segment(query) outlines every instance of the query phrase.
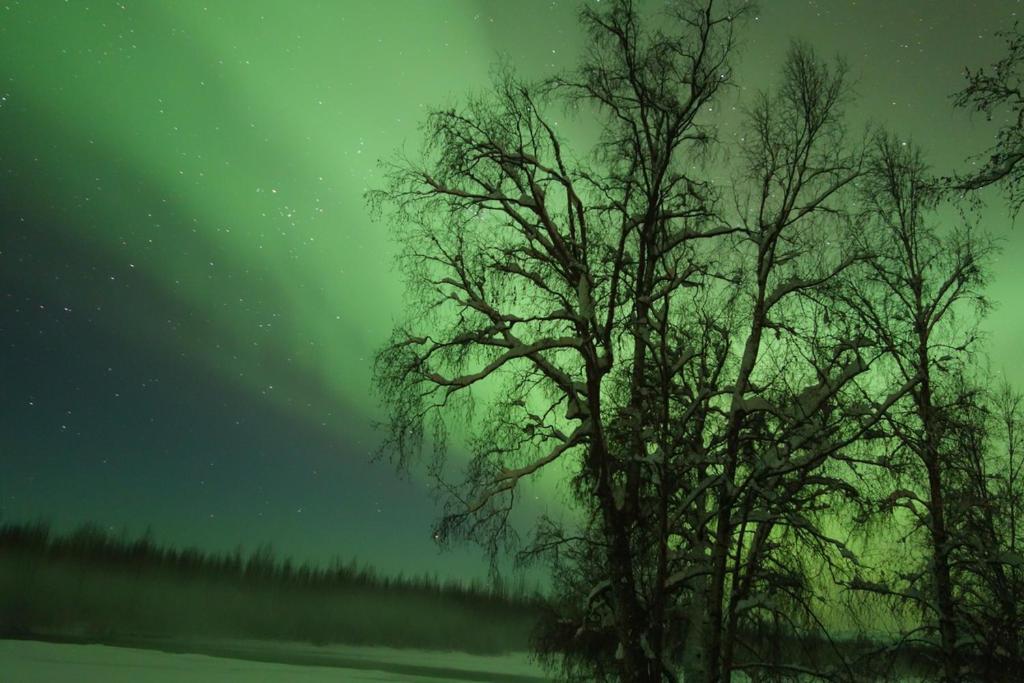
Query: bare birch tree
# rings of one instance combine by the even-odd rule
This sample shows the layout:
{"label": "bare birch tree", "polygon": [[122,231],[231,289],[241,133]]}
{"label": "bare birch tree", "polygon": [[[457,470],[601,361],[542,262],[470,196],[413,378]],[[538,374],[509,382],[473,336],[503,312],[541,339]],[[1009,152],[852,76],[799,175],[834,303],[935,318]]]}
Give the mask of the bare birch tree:
{"label": "bare birch tree", "polygon": [[[605,9],[584,9],[581,18],[590,46],[577,70],[532,86],[501,72],[491,93],[428,117],[424,155],[388,165],[390,184],[371,196],[375,205],[388,211],[400,244],[400,263],[409,285],[410,314],[377,358],[376,378],[390,421],[384,452],[406,466],[429,440],[447,507],[436,537],[477,539],[495,554],[510,535],[509,512],[524,479],[552,469],[569,482],[582,523],[566,529],[544,519],[526,552],[559,556],[566,584],[579,602],[563,624],[584,647],[570,672],[595,680],[606,674],[628,683],[684,679],[718,683],[739,670],[825,675],[773,656],[749,632],[768,623],[793,633],[810,625],[821,631],[805,554],[827,565],[851,561],[852,552],[828,531],[825,509],[856,492],[835,471],[847,451],[919,380],[915,374],[869,403],[859,382],[873,360],[872,342],[829,317],[832,281],[867,255],[850,240],[849,199],[861,170],[861,154],[848,143],[842,112],[846,94],[844,66],[824,63],[805,45],[792,46],[777,90],[764,93],[750,106],[733,187],[717,187],[700,174],[704,157],[721,145],[714,133],[716,97],[729,80],[736,23],[749,5],[721,6],[711,0],[671,6],[658,28],[646,28],[631,1],[618,0]],[[588,161],[571,151],[551,112],[565,104],[600,123],[601,136]],[[446,441],[453,421],[468,432],[471,457],[460,482],[442,476]]]}
{"label": "bare birch tree", "polygon": [[953,582],[955,538],[948,518],[955,501],[950,499],[955,469],[960,461],[954,418],[971,407],[970,396],[958,390],[957,377],[976,348],[975,317],[987,307],[982,295],[985,262],[993,247],[967,225],[944,230],[934,224],[936,210],[942,198],[939,183],[929,177],[920,153],[912,144],[884,134],[877,139],[870,171],[862,182],[865,210],[863,240],[875,249],[874,257],[866,262],[866,273],[849,285],[847,302],[860,318],[866,330],[889,354],[882,381],[914,385],[907,398],[888,412],[884,422],[895,448],[885,452],[880,463],[890,474],[908,468],[908,486],[898,486],[895,478],[884,509],[902,509],[910,516],[913,526],[925,535],[921,565],[890,572],[898,575],[889,582],[860,582],[859,588],[913,601],[922,611],[922,642],[936,644],[944,682],[960,681],[962,660],[958,642],[957,589]]}
{"label": "bare birch tree", "polygon": [[948,497],[954,501],[949,507],[949,525],[951,532],[951,562],[961,646],[965,661],[961,668],[975,678],[990,681],[1011,681],[1024,665],[1020,652],[1024,641],[1024,623],[1019,606],[1024,593],[1024,559],[1021,555],[1018,514],[1024,487],[1021,481],[1019,432],[1022,416],[1022,398],[1005,383],[990,389],[965,379],[959,383],[959,393],[968,399],[961,402],[962,408],[947,417],[955,453],[948,482]]}
{"label": "bare birch tree", "polygon": [[[454,534],[482,540],[495,550],[494,540],[507,533],[507,515],[521,479],[553,465],[577,478],[599,520],[623,681],[660,680],[663,674],[637,588],[638,570],[630,539],[641,472],[631,461],[615,456],[608,435],[607,375],[623,366],[631,377],[645,377],[647,319],[652,302],[688,286],[700,270],[683,258],[689,243],[735,231],[713,221],[707,184],[689,175],[694,160],[713,136],[707,109],[729,77],[734,25],[742,9],[695,4],[671,10],[664,30],[644,31],[632,3],[620,0],[604,11],[585,9],[580,17],[593,45],[578,73],[531,88],[506,73],[498,77],[492,95],[472,99],[466,107],[433,112],[426,125],[427,149],[422,161],[398,161],[389,168],[391,185],[372,199],[392,209],[414,311],[378,357],[376,377],[390,417],[390,436],[384,447],[402,462],[417,453],[429,418],[434,446],[441,452],[452,409],[466,408],[472,391],[487,383],[498,395],[472,445],[474,451],[464,483],[450,486],[449,510],[437,531],[440,540]],[[593,169],[567,150],[546,106],[548,98],[565,96],[584,105],[599,105],[604,130]],[[644,387],[637,384],[624,400],[636,405]]]}

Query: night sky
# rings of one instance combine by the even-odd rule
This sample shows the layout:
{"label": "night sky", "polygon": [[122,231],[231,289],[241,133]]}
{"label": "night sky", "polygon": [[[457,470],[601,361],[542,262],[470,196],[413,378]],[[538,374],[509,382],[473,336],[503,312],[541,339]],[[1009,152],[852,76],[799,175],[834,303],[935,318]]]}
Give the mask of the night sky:
{"label": "night sky", "polygon": [[[269,542],[281,553],[318,561],[356,556],[386,572],[434,572],[467,578],[485,573],[481,554],[467,549],[439,555],[430,536],[437,509],[422,476],[400,478],[386,462],[370,462],[376,443],[369,363],[402,311],[402,288],[386,226],[370,220],[362,194],[380,183],[376,160],[418,146],[417,127],[427,110],[486,87],[490,66],[502,55],[528,78],[571,66],[580,44],[575,2],[308,1],[68,2],[0,2],[0,521],[51,520],[59,530],[90,521],[135,535],[151,527],[156,540],[222,551]],[[745,31],[735,88],[721,103],[724,140],[735,133],[736,109],[754,90],[772,85],[790,37],[806,39],[824,55],[845,55],[857,82],[850,124],[881,123],[921,144],[937,172],[970,169],[968,158],[991,145],[994,126],[953,108],[950,95],[963,85],[963,67],[989,64],[1001,51],[993,32],[1014,22],[1024,5],[1012,0],[859,0],[765,0]],[[994,191],[980,222],[1006,241],[988,293],[998,306],[986,323],[993,368],[1024,388],[1024,308],[1024,236]],[[563,506],[557,488],[546,483],[530,489],[520,519]]]}

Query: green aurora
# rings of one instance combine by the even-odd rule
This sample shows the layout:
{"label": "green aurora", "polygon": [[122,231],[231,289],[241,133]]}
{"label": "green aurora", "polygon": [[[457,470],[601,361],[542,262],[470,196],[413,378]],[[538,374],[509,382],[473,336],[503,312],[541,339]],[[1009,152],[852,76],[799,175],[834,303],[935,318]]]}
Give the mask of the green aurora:
{"label": "green aurora", "polygon": [[[417,126],[428,110],[487,87],[489,68],[501,56],[530,78],[571,66],[580,47],[573,2],[180,2],[63,2],[41,0],[0,6],[0,256],[0,383],[0,517],[17,519],[48,518],[63,526],[89,520],[138,532],[150,523],[159,538],[220,549],[267,542],[305,559],[356,555],[388,571],[481,573],[481,559],[469,551],[438,557],[428,538],[434,506],[421,481],[399,481],[386,464],[368,462],[375,443],[369,363],[402,311],[402,288],[386,226],[370,220],[362,194],[380,182],[376,160],[418,145]],[[953,108],[949,95],[961,86],[963,66],[987,64],[1000,49],[991,32],[1014,21],[1020,2],[815,2],[780,0],[762,3],[762,12],[747,28],[736,88],[723,100],[722,129],[727,136],[745,95],[771,84],[790,37],[806,39],[824,53],[845,55],[858,79],[854,121],[882,123],[922,144],[939,171],[963,168],[991,142],[992,126]],[[1024,387],[1024,319],[1018,304],[1024,292],[1024,237],[994,192],[982,222],[1006,241],[989,290],[998,307],[987,322],[994,369]],[[561,505],[554,486],[534,488],[524,516]]]}

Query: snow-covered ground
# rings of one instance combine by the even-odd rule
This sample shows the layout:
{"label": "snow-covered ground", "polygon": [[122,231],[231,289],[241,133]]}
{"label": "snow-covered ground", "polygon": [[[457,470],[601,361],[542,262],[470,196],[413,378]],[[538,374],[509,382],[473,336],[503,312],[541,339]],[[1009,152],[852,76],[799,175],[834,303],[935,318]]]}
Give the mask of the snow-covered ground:
{"label": "snow-covered ground", "polygon": [[0,640],[0,681],[7,683],[174,683],[181,681],[204,683],[340,683],[367,681],[403,683],[451,683],[455,681],[485,681],[497,683],[539,683],[546,680],[541,669],[529,662],[524,654],[489,656],[382,648],[337,646],[321,647],[299,644],[257,643],[249,641],[226,641],[214,644],[163,643],[158,650],[99,645],[59,644],[36,641]]}

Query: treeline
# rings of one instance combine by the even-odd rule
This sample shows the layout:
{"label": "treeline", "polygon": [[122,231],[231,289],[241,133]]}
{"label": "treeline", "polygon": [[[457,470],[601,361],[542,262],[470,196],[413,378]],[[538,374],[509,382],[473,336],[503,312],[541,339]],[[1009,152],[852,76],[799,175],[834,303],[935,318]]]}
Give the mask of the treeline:
{"label": "treeline", "polygon": [[276,584],[318,588],[344,587],[438,595],[454,601],[482,604],[533,606],[541,599],[536,589],[530,590],[522,579],[513,584],[499,577],[488,583],[478,579],[467,582],[451,579],[443,581],[436,575],[405,576],[401,573],[393,577],[380,574],[370,565],[360,565],[354,558],[346,562],[336,558],[329,566],[318,566],[308,562],[296,564],[289,558],[278,557],[270,545],[263,545],[247,553],[240,546],[228,553],[212,553],[193,547],[177,548],[155,542],[149,533],[134,539],[115,534],[95,524],[87,523],[66,534],[54,534],[47,523],[9,523],[0,525],[0,552],[32,552],[54,561],[68,560],[128,567],[134,570],[157,569],[187,577],[219,578],[234,581],[262,581]]}
{"label": "treeline", "polygon": [[149,535],[131,539],[88,523],[67,534],[56,534],[45,524],[5,524],[0,526],[0,637],[81,637],[101,639],[132,637],[238,637],[447,649],[489,653],[525,649],[542,597],[524,583],[441,580],[435,575],[385,577],[368,566],[337,560],[328,566],[300,563],[276,555],[269,545],[246,553],[240,548],[228,553],[212,553],[193,548],[177,548],[155,542]]}

